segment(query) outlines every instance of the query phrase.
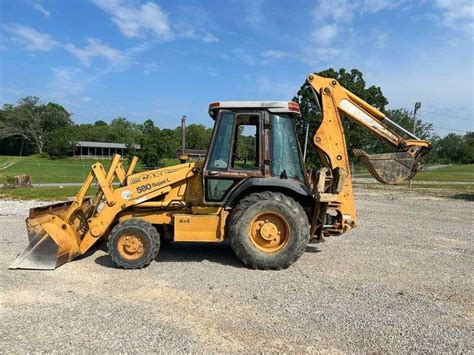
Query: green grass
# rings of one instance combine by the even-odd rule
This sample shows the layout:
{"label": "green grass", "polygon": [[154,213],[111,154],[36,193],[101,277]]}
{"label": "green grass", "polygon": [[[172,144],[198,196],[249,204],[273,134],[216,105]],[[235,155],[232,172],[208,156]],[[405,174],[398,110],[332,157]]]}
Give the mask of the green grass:
{"label": "green grass", "polygon": [[[38,188],[27,188],[5,189],[0,189],[0,199],[6,199],[4,198],[25,200],[27,199],[50,200],[66,200],[75,196],[79,190],[79,187],[66,187],[62,188],[56,187],[42,187]],[[91,188],[88,192],[88,195],[91,195],[95,193],[96,189]]]}
{"label": "green grass", "polygon": [[465,165],[454,165],[445,167],[430,171],[422,171],[415,176],[414,181],[439,181],[448,182],[452,181],[461,182],[474,182],[474,164],[467,164]]}
{"label": "green grass", "polygon": [[[98,161],[102,164],[106,170],[110,164],[110,160],[82,159],[75,159],[71,158],[63,159],[50,159],[45,157],[35,156],[22,157],[10,156],[0,156],[0,183],[5,183],[7,176],[12,176],[26,174],[32,176],[32,184],[49,183],[82,183],[90,171],[92,165]],[[164,161],[165,167],[179,163],[177,159],[169,159]],[[143,170],[142,166],[139,162],[135,171],[139,171]],[[124,166],[126,170],[126,164]]]}
{"label": "green grass", "polygon": [[180,161],[177,159],[162,159],[161,162],[160,167],[167,167],[176,165],[180,164]]}
{"label": "green grass", "polygon": [[[22,157],[12,156],[0,156],[0,184],[5,183],[7,176],[12,176],[26,174],[32,176],[32,184],[51,183],[82,183],[90,171],[92,165],[98,161],[103,164],[106,171],[110,163],[110,160],[82,159],[75,159],[71,158],[63,159],[50,159],[45,157],[35,156]],[[179,164],[179,159],[163,159],[159,167],[166,167]],[[139,160],[139,162],[135,171],[142,171],[143,168]]]}

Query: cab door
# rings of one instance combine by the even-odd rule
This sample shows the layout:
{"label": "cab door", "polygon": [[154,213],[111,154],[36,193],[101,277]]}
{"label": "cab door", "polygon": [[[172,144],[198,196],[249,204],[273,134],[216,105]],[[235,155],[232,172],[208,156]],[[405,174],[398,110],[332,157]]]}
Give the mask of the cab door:
{"label": "cab door", "polygon": [[213,134],[212,142],[206,162],[203,174],[205,193],[204,199],[207,204],[218,205],[222,205],[231,190],[237,186],[243,181],[252,177],[263,177],[263,146],[262,142],[263,112],[256,110],[243,111],[241,112],[235,111],[221,110],[217,119],[215,128]]}

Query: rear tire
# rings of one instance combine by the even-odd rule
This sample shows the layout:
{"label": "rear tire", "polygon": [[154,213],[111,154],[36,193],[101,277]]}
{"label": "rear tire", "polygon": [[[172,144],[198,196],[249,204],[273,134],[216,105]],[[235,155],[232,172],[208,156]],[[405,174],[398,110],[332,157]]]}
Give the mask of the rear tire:
{"label": "rear tire", "polygon": [[252,194],[242,199],[234,209],[228,221],[228,229],[232,247],[237,257],[246,265],[255,269],[276,270],[285,269],[295,262],[305,251],[309,238],[309,226],[307,216],[301,205],[290,197],[280,193],[267,191]]}
{"label": "rear tire", "polygon": [[148,266],[157,256],[160,246],[160,236],[155,227],[151,224],[140,219],[131,219],[118,224],[114,227],[109,235],[108,242],[108,246],[109,254],[114,262],[119,266],[126,269],[139,269]]}

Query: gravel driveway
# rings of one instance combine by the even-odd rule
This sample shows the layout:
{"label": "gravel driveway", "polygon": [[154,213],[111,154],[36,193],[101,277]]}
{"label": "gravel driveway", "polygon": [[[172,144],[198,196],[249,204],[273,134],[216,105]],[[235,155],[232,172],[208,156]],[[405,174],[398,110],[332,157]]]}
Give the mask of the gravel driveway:
{"label": "gravel driveway", "polygon": [[103,247],[54,271],[10,271],[6,268],[27,245],[24,220],[29,208],[38,202],[0,201],[0,223],[2,246],[0,257],[0,351],[10,353],[41,351],[84,352],[205,351],[256,351],[417,352],[474,352],[473,272],[474,268],[473,202],[462,200],[380,191],[358,190],[359,227],[342,237],[329,239],[324,243],[310,245],[301,259],[289,269],[277,272],[249,270],[241,266],[228,245],[171,245],[162,248],[156,261],[144,270],[128,271],[114,268]]}

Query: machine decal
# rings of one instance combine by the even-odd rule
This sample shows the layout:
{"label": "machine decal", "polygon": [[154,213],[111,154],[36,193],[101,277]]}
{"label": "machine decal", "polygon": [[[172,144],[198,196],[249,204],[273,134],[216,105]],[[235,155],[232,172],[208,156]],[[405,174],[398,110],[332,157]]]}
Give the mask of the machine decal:
{"label": "machine decal", "polygon": [[122,190],[121,197],[126,200],[130,200],[132,196],[132,192],[129,190],[124,190],[123,192]]}
{"label": "machine decal", "polygon": [[385,128],[382,124],[375,119],[371,117],[366,113],[359,108],[348,100],[346,99],[342,99],[339,105],[339,108],[351,116],[358,121],[362,122],[364,125],[369,126],[376,130],[380,133],[386,136],[395,141],[397,141],[398,137]]}

